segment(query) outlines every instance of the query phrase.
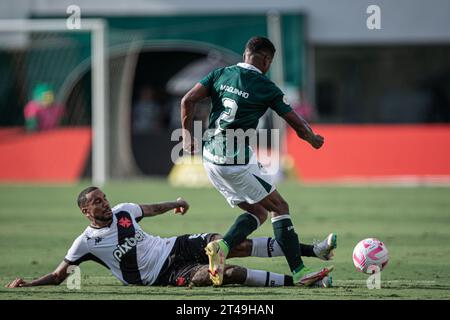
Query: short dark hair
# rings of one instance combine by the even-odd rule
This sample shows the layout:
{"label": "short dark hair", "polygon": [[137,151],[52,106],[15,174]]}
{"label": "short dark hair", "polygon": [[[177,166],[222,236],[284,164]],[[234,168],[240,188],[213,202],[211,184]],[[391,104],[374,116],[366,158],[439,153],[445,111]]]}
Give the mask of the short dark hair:
{"label": "short dark hair", "polygon": [[93,186],[91,186],[82,190],[78,196],[77,203],[79,208],[81,208],[86,205],[87,199],[86,195],[95,190],[99,189],[100,188]]}
{"label": "short dark hair", "polygon": [[251,38],[250,38],[247,43],[245,49],[252,53],[267,53],[271,55],[273,57],[276,51],[275,47],[272,42],[268,39],[264,37],[260,36],[255,36]]}

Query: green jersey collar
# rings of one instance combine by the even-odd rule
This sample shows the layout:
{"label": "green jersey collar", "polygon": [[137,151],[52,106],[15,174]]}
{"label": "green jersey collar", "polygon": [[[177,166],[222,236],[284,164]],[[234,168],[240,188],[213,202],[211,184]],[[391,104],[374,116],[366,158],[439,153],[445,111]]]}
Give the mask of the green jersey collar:
{"label": "green jersey collar", "polygon": [[238,63],[237,66],[241,67],[246,69],[255,71],[261,74],[262,74],[262,71],[257,68],[254,66],[250,64],[246,63]]}

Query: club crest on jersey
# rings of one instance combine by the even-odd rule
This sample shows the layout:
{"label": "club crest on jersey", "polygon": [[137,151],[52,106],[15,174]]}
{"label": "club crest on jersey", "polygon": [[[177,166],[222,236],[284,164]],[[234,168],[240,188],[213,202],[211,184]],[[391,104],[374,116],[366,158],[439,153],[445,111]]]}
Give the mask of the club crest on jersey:
{"label": "club crest on jersey", "polygon": [[123,217],[119,219],[118,223],[121,227],[125,228],[129,228],[132,224],[131,220],[125,217]]}
{"label": "club crest on jersey", "polygon": [[136,247],[137,243],[142,241],[145,239],[145,235],[141,232],[143,231],[137,230],[134,237],[126,238],[124,239],[124,243],[120,244],[118,244],[116,249],[113,251],[113,255],[115,259],[119,262],[121,262],[122,258],[126,253],[130,251],[135,247]]}

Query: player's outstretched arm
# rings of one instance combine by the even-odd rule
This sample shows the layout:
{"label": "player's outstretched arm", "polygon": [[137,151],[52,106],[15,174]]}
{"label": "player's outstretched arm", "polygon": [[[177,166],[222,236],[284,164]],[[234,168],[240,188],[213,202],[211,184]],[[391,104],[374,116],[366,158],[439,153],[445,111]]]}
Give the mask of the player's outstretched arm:
{"label": "player's outstretched arm", "polygon": [[208,97],[209,95],[208,89],[198,82],[190,91],[185,94],[181,101],[181,120],[183,131],[183,149],[190,153],[196,153],[198,150],[198,146],[195,141],[193,133],[193,123],[196,107],[196,103]]}
{"label": "player's outstretched arm", "polygon": [[307,122],[300,116],[294,111],[289,112],[282,116],[288,124],[297,132],[297,136],[311,144],[315,149],[319,149],[323,145],[324,141],[323,137],[315,134]]}
{"label": "player's outstretched arm", "polygon": [[51,273],[34,280],[28,282],[23,280],[22,278],[17,278],[9,283],[5,286],[6,288],[29,287],[33,286],[54,285],[58,285],[66,279],[68,275],[67,270],[70,265],[66,261],[62,261],[58,267]]}
{"label": "player's outstretched arm", "polygon": [[139,204],[143,212],[143,217],[149,217],[158,215],[174,209],[174,213],[179,213],[183,215],[187,212],[189,208],[189,204],[182,198],[178,198],[175,202],[165,202],[154,204]]}

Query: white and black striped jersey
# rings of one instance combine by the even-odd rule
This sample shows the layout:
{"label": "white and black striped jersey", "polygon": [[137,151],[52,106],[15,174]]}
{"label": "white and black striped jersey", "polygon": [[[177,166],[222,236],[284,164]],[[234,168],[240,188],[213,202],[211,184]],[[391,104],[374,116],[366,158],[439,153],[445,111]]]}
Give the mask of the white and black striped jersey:
{"label": "white and black striped jersey", "polygon": [[88,226],[82,234],[74,241],[64,260],[70,264],[77,265],[84,261],[95,261],[107,267],[112,273],[116,277],[125,284],[138,284],[149,285],[153,284],[157,277],[175,242],[176,237],[164,238],[147,234],[141,228],[137,222],[142,219],[143,213],[139,205],[131,203],[123,203],[112,208],[113,220],[110,226],[101,228],[95,228]]}

